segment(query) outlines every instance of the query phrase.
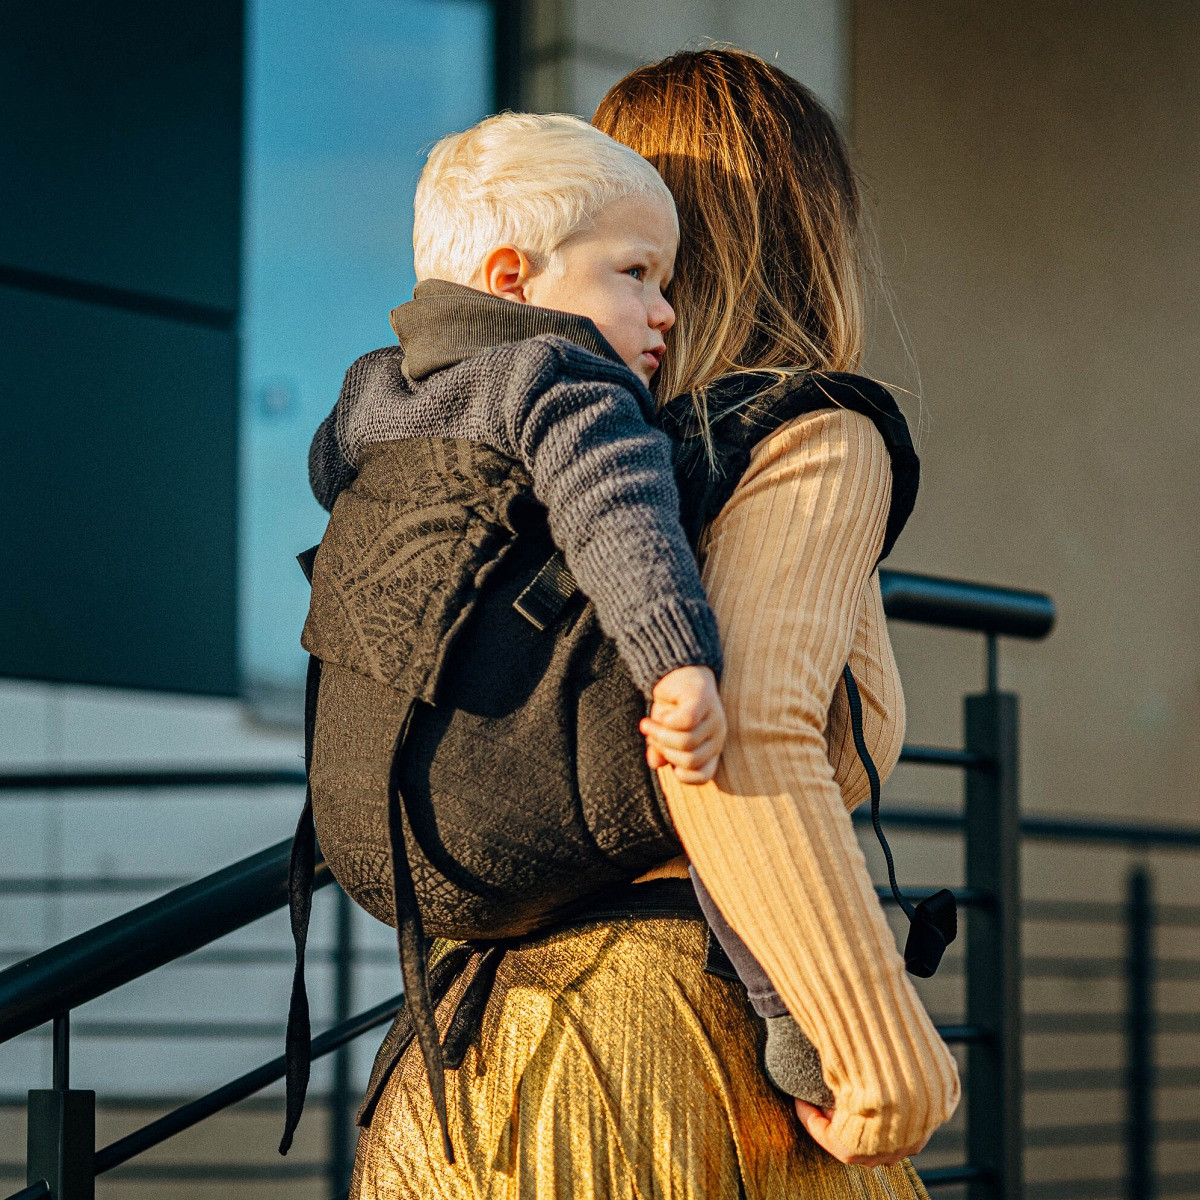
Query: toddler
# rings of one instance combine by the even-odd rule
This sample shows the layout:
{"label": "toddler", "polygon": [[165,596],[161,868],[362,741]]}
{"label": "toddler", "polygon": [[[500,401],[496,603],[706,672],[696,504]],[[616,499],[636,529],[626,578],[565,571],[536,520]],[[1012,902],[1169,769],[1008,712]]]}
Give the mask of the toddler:
{"label": "toddler", "polygon": [[[326,508],[355,476],[358,453],[372,441],[431,436],[466,438],[489,444],[525,464],[569,568],[652,706],[641,726],[651,767],[671,766],[685,783],[703,783],[714,774],[727,729],[716,686],[721,663],[716,624],[680,523],[669,439],[651,423],[655,408],[647,386],[660,365],[674,314],[666,298],[679,237],[673,198],[653,167],[638,155],[573,116],[505,113],[439,141],[430,154],[415,195],[414,254],[418,282],[412,301],[394,310],[391,321],[401,345],[368,354],[351,368],[336,408],[317,433],[309,463],[314,492]],[[768,1026],[768,1072],[786,1091],[825,1106],[830,1102],[813,1048],[787,1016],[765,974],[722,918],[693,872],[703,909]]]}

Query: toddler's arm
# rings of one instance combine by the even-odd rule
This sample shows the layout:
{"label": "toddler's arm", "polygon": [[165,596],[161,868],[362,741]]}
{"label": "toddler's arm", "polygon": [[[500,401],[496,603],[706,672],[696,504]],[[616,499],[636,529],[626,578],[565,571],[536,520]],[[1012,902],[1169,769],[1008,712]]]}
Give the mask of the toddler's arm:
{"label": "toddler's arm", "polygon": [[560,338],[542,337],[519,344],[509,385],[501,399],[504,449],[509,449],[528,468],[536,496],[546,505],[551,532],[580,588],[593,601],[601,627],[612,637],[635,682],[649,697],[656,683],[679,666],[706,666],[719,675],[722,659],[716,624],[679,519],[679,498],[672,467],[670,439],[647,420],[653,409],[650,395],[625,366],[597,357]]}
{"label": "toddler's arm", "polygon": [[520,462],[530,474],[535,495],[546,506],[551,532],[580,588],[593,601],[601,627],[612,637],[637,686],[648,696],[663,677],[680,666],[706,666],[719,675],[722,661],[716,622],[701,583],[695,558],[679,523],[679,503],[668,436],[648,422],[654,407],[648,391],[625,366],[588,352],[561,337],[542,336],[500,346],[438,372],[415,385],[403,376],[401,348],[391,346],[364,356],[349,368],[337,406],[319,429],[310,452],[310,477],[317,499],[330,508],[339,490],[353,480],[361,447],[381,436],[463,438],[488,444]]}

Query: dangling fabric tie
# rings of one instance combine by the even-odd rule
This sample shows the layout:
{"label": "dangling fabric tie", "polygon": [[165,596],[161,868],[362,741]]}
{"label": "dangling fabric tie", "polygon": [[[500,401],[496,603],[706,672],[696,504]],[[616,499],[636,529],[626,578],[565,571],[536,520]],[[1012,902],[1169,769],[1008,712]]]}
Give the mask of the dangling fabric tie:
{"label": "dangling fabric tie", "polygon": [[433,1106],[437,1115],[447,1164],[456,1162],[449,1134],[442,1050],[439,1040],[428,972],[428,951],[407,851],[404,826],[404,800],[400,782],[402,752],[415,706],[410,703],[397,738],[391,766],[388,791],[388,820],[397,939],[406,1003],[426,1068]]}
{"label": "dangling fabric tie", "polygon": [[848,663],[843,672],[850,712],[853,737],[856,749],[867,775],[870,787],[872,824],[885,857],[892,894],[911,923],[904,953],[906,969],[917,977],[928,978],[934,974],[948,945],[957,937],[957,914],[955,897],[949,889],[942,889],[914,906],[899,890],[891,850],[883,832],[880,819],[880,782],[877,769],[866,745],[863,727],[861,696]]}
{"label": "dangling fabric tie", "polygon": [[[284,1156],[290,1148],[303,1108],[310,1074],[311,1054],[311,1025],[304,975],[306,941],[310,921],[316,857],[316,840],[310,778],[306,791],[306,798],[292,845],[289,868],[289,915],[295,950],[295,962],[285,1044],[285,1125],[279,1149]],[[310,775],[321,667],[320,660],[310,655],[306,677],[305,702],[305,773]]]}

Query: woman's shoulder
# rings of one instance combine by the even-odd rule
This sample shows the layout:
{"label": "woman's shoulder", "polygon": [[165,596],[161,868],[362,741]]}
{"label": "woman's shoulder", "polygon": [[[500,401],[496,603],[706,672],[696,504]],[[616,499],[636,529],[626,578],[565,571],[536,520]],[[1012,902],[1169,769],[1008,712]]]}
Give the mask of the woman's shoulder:
{"label": "woman's shoulder", "polygon": [[730,376],[714,382],[706,399],[711,426],[719,439],[739,442],[751,455],[745,466],[752,467],[765,456],[803,451],[806,441],[836,434],[852,444],[871,443],[882,445],[908,440],[905,419],[890,392],[875,379],[846,372],[808,371],[782,374],[760,371]]}
{"label": "woman's shoulder", "polygon": [[831,404],[787,418],[751,446],[748,472],[754,472],[770,462],[789,457],[798,459],[820,454],[827,457],[832,444],[844,452],[886,454],[886,443],[876,424],[863,413]]}

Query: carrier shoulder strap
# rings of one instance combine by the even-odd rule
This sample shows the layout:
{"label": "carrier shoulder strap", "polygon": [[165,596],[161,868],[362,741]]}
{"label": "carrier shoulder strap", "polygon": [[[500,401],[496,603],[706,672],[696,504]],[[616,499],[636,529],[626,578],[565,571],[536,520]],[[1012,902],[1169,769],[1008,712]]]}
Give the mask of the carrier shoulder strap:
{"label": "carrier shoulder strap", "polygon": [[941,889],[915,906],[903,895],[898,886],[892,854],[880,822],[880,781],[878,772],[866,744],[863,726],[861,696],[848,663],[843,670],[855,747],[869,780],[872,824],[885,857],[892,895],[911,923],[904,953],[906,969],[916,977],[927,978],[934,974],[948,945],[957,937],[957,915],[955,898],[949,889]]}

